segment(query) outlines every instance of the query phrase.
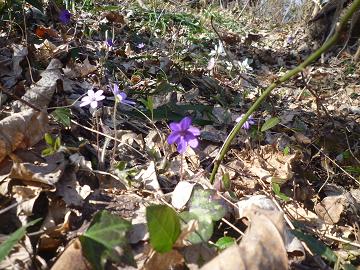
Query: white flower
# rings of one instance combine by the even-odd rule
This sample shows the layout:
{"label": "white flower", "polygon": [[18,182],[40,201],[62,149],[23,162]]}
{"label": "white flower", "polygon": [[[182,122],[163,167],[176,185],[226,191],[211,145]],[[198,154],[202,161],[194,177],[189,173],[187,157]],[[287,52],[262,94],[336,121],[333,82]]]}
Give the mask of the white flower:
{"label": "white flower", "polygon": [[214,50],[211,50],[210,54],[208,55],[211,56],[226,56],[226,54],[223,46],[221,41],[219,41],[219,45],[217,46],[216,44]]}
{"label": "white flower", "polygon": [[248,58],[245,59],[245,60],[241,62],[239,61],[237,61],[237,64],[241,72],[244,72],[253,70],[251,66],[248,64],[250,63]]}
{"label": "white flower", "polygon": [[97,108],[98,104],[98,101],[105,99],[105,96],[103,94],[103,90],[99,90],[96,92],[95,92],[92,90],[88,90],[87,95],[88,96],[85,96],[81,99],[82,103],[81,102],[80,107],[86,106],[90,104],[90,107],[94,109]]}

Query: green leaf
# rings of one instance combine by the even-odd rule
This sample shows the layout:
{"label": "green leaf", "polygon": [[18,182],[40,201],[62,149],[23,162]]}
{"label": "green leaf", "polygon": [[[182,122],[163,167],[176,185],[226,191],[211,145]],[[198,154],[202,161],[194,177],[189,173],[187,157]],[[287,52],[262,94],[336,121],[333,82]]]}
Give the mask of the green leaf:
{"label": "green leaf", "polygon": [[236,240],[234,238],[226,236],[224,236],[217,240],[217,242],[215,244],[216,247],[218,247],[218,249],[223,250],[235,244],[236,242]]}
{"label": "green leaf", "polygon": [[189,234],[187,238],[187,240],[191,242],[193,244],[206,243],[211,237],[213,233],[214,228],[213,222],[210,216],[206,216],[200,217],[193,213],[187,211],[183,211],[185,212],[180,213],[180,216],[185,223],[187,223],[191,220],[197,220],[198,222],[198,227],[196,231]]}
{"label": "green leaf", "polygon": [[283,193],[282,193],[280,189],[280,185],[278,183],[272,182],[272,188],[276,196],[277,195],[281,200],[285,201],[289,201],[291,199]]}
{"label": "green leaf", "polygon": [[279,122],[280,124],[280,118],[276,117],[273,117],[269,119],[262,125],[261,130],[261,132],[263,132],[272,128],[278,124]]}
{"label": "green leaf", "polygon": [[43,12],[43,2],[39,0],[24,0],[28,3],[38,9],[42,12]]}
{"label": "green leaf", "polygon": [[55,141],[54,146],[53,145],[54,151],[55,151],[59,150],[61,145],[61,141],[60,137],[57,137]]}
{"label": "green leaf", "polygon": [[222,177],[222,182],[225,190],[230,190],[231,184],[231,182],[229,173],[225,173]]}
{"label": "green leaf", "polygon": [[44,157],[49,156],[55,153],[54,152],[54,151],[52,147],[49,147],[47,148],[43,150],[42,149],[41,155]]}
{"label": "green leaf", "polygon": [[41,220],[41,218],[35,220],[30,222],[24,226],[20,228],[10,235],[0,246],[0,262],[6,257],[14,246],[15,245],[24,237],[27,228],[35,224]]}
{"label": "green leaf", "polygon": [[330,262],[335,263],[338,259],[335,253],[328,247],[323,243],[311,235],[307,234],[304,233],[298,230],[292,230],[292,233],[298,238],[302,241],[304,241],[312,252],[316,254],[321,256],[326,259]]}
{"label": "green leaf", "polygon": [[150,242],[153,248],[157,251],[161,253],[167,252],[171,250],[173,245],[176,241],[180,233],[180,223],[179,218],[176,213],[173,209],[165,205],[152,205],[146,208],[146,218],[149,232],[150,236]]}
{"label": "green leaf", "polygon": [[53,111],[51,115],[60,123],[66,127],[69,127],[71,123],[71,117],[70,119],[71,114],[71,110],[67,108],[58,108],[54,111]]}
{"label": "green leaf", "polygon": [[147,108],[151,113],[151,118],[153,121],[154,115],[154,105],[153,98],[152,96],[148,96],[147,101]]}
{"label": "green leaf", "polygon": [[126,234],[132,224],[119,216],[113,215],[106,211],[99,211],[94,217],[88,229],[80,238],[85,257],[86,257],[93,267],[95,269],[103,269],[105,263],[107,258],[110,258],[115,261],[119,259],[119,255],[116,252],[116,247],[120,247],[124,251],[124,255],[120,259],[132,264],[133,264],[133,259],[127,248]]}
{"label": "green leaf", "polygon": [[288,146],[286,146],[283,151],[284,155],[289,155],[290,153],[290,147]]}
{"label": "green leaf", "polygon": [[53,140],[52,136],[48,133],[45,133],[44,138],[44,139],[47,144],[47,145],[52,146],[53,146]]}
{"label": "green leaf", "polygon": [[213,221],[217,221],[221,219],[226,213],[224,205],[221,203],[220,199],[215,199],[215,195],[216,191],[208,189],[206,190],[199,188],[193,190],[192,195],[190,199],[189,208],[189,212],[194,214],[201,218],[208,217]]}

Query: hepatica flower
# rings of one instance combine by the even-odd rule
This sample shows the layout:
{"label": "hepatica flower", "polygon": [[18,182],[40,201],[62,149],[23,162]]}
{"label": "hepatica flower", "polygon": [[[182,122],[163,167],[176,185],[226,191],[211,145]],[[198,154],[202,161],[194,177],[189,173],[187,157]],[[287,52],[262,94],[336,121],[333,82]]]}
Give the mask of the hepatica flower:
{"label": "hepatica flower", "polygon": [[113,47],[114,45],[114,43],[112,39],[107,39],[106,41],[106,45],[110,47]]}
{"label": "hepatica flower", "polygon": [[65,10],[61,10],[59,16],[59,20],[64,24],[68,24],[70,21],[72,15],[68,10],[64,9]]}
{"label": "hepatica flower", "polygon": [[145,46],[145,44],[143,43],[141,43],[136,46],[138,49],[143,49]]}
{"label": "hepatica flower", "polygon": [[[247,130],[251,127],[250,126],[255,124],[255,120],[254,122],[253,118],[251,114],[250,117],[245,122],[242,127],[242,128]],[[241,121],[241,120],[244,116],[246,114],[243,114],[235,120],[237,123]]]}
{"label": "hepatica flower", "polygon": [[186,150],[188,145],[193,148],[196,148],[198,145],[198,141],[197,136],[201,135],[200,134],[200,130],[197,128],[192,126],[192,121],[189,117],[185,117],[178,123],[174,122],[170,124],[171,133],[167,139],[168,144],[172,144],[176,143],[177,145],[177,149],[180,154],[183,154]]}
{"label": "hepatica flower", "polygon": [[82,103],[81,102],[80,107],[90,105],[90,107],[94,109],[98,107],[98,102],[106,98],[105,97],[103,94],[103,90],[99,90],[95,92],[92,90],[88,90],[87,95],[85,96],[81,99]]}
{"label": "hepatica flower", "polygon": [[112,91],[115,96],[115,97],[118,101],[119,102],[126,105],[132,105],[136,104],[135,102],[127,99],[127,96],[125,92],[120,92],[119,88],[117,84],[114,84]]}

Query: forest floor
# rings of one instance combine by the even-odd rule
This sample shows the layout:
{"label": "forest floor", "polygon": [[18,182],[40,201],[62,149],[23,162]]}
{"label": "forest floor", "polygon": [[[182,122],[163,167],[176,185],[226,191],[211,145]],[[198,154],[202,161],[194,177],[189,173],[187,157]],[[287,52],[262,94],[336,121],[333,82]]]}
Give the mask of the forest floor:
{"label": "forest floor", "polygon": [[224,9],[210,5],[203,8],[169,2],[154,3],[104,1],[100,3],[89,1],[67,7],[68,12],[51,2],[48,7],[32,0],[1,12],[3,16],[13,15],[0,25],[0,269],[302,269],[356,269],[360,264],[360,80],[359,63],[353,61],[351,46],[344,50],[338,45],[320,59],[275,89],[240,130],[220,166],[212,186],[209,180],[214,161],[232,129],[266,88],[287,72],[298,65],[317,48],[308,38],[306,21],[277,24],[277,19],[258,16],[250,10]]}

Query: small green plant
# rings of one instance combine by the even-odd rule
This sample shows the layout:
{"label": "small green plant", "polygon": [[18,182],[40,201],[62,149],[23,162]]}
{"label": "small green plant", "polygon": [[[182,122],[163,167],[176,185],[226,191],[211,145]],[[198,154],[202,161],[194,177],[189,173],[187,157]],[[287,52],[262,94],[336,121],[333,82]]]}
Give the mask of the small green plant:
{"label": "small green plant", "polygon": [[215,244],[215,245],[219,250],[223,250],[235,244],[236,244],[236,240],[234,238],[226,236],[219,238]]}
{"label": "small green plant", "polygon": [[151,116],[151,119],[153,122],[154,118],[154,105],[153,98],[152,96],[148,96],[146,100],[144,99],[140,99],[140,100],[144,105],[149,112],[150,112]]}
{"label": "small green plant", "polygon": [[[80,236],[80,240],[84,253],[83,253],[95,270],[105,269],[105,264],[108,259],[115,261],[122,261],[134,266],[135,264],[133,257],[128,247],[126,234],[131,227],[131,223],[128,221],[118,216],[111,214],[106,211],[99,211],[94,217],[89,227],[85,233]],[[121,254],[117,251],[116,247],[121,248]]]}
{"label": "small green plant", "polygon": [[44,138],[45,142],[49,146],[42,151],[42,156],[46,157],[47,156],[53,155],[55,153],[59,150],[61,145],[61,141],[60,137],[58,137],[54,140],[52,136],[50,134],[46,133],[45,132]]}
{"label": "small green plant", "polygon": [[290,146],[286,146],[283,151],[284,156],[285,155],[289,155],[291,151],[291,150]]}
{"label": "small green plant", "polygon": [[290,198],[283,193],[282,193],[280,189],[280,185],[277,183],[273,182],[272,185],[272,189],[275,195],[280,199],[284,201],[285,201],[285,202],[290,200]]}
{"label": "small green plant", "polygon": [[138,172],[135,168],[127,168],[127,163],[124,161],[119,161],[115,166],[115,172],[114,172],[119,178],[123,184],[127,185],[131,185],[131,177],[135,176]]}
{"label": "small green plant", "polygon": [[32,226],[37,223],[41,220],[41,218],[32,221],[18,229],[9,236],[0,246],[0,262],[7,256],[15,245],[23,238],[26,233],[26,229],[31,226]]}

